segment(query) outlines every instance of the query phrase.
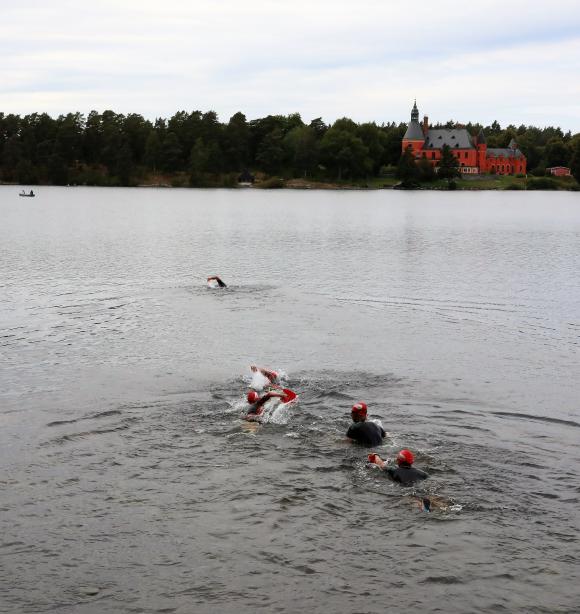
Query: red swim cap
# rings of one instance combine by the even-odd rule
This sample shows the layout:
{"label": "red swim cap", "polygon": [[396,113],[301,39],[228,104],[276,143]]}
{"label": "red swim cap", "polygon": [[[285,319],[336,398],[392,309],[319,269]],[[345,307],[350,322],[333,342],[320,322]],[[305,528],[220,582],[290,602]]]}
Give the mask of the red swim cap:
{"label": "red swim cap", "polygon": [[252,390],[248,392],[247,396],[247,400],[249,404],[252,404],[258,401],[259,397],[258,393],[256,391]]}
{"label": "red swim cap", "polygon": [[397,463],[400,464],[404,463],[405,464],[412,465],[414,461],[414,457],[412,453],[407,449],[403,449],[398,453],[397,458]]}
{"label": "red swim cap", "polygon": [[362,418],[366,418],[367,414],[367,405],[363,402],[358,402],[352,406],[352,414]]}

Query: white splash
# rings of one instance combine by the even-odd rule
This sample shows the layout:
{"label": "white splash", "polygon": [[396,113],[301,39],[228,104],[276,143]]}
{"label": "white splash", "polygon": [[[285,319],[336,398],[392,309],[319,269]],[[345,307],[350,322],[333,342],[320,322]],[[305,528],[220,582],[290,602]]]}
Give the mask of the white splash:
{"label": "white splash", "polygon": [[252,374],[252,377],[250,383],[250,388],[251,388],[257,391],[262,391],[265,387],[270,385],[270,382],[268,378],[258,371],[257,371]]}
{"label": "white splash", "polygon": [[296,404],[296,402],[292,401],[288,403],[282,403],[280,399],[275,397],[267,401],[264,406],[264,410],[260,420],[263,423],[270,423],[284,425],[288,423],[291,417],[293,408]]}

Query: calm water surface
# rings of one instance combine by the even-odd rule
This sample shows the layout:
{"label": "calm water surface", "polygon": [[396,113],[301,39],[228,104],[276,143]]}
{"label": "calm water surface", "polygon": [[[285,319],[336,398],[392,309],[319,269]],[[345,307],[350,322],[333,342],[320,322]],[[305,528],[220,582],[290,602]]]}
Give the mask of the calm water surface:
{"label": "calm water surface", "polygon": [[[18,186],[0,188],[0,612],[93,614],[223,612],[480,612],[573,613],[580,602],[580,407],[580,195],[572,193],[452,193],[236,191],[40,188],[36,199],[18,199]],[[344,443],[351,403],[361,399],[390,434],[377,452],[390,458],[402,447],[409,447],[432,477],[415,490],[404,490],[364,464],[369,450]],[[252,362],[283,370],[301,402],[278,424],[251,426],[240,420],[243,396]],[[412,494],[443,496],[454,508],[427,514],[415,507]],[[224,292],[205,289],[205,277],[216,272],[230,285]]]}

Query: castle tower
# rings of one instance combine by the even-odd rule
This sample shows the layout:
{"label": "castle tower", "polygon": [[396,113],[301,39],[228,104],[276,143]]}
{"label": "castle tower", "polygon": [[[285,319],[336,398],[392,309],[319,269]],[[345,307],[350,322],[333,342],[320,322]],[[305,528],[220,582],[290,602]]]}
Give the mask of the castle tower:
{"label": "castle tower", "polygon": [[411,115],[411,121],[409,124],[402,141],[402,154],[410,147],[415,155],[422,150],[424,144],[425,136],[423,133],[423,129],[419,121],[419,113],[415,100]]}

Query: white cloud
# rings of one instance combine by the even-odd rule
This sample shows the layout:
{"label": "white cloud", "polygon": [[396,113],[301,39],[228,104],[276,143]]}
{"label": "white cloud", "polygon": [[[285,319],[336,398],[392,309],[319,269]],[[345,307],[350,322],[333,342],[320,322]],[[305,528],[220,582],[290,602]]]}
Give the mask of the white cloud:
{"label": "white cloud", "polygon": [[399,0],[311,0],[279,1],[199,0],[189,1],[107,0],[85,3],[56,0],[50,3],[24,0],[3,9],[0,25],[0,111],[19,113],[46,111],[52,114],[110,108],[122,112],[140,112],[148,117],[169,116],[179,109],[216,110],[223,121],[239,109],[251,118],[273,113],[300,112],[306,120],[321,115],[327,122],[346,115],[358,121],[406,121],[414,96],[432,119],[510,123],[561,124],[564,129],[580,130],[577,76],[580,72],[580,9],[576,0],[561,0],[556,11],[549,2],[488,0],[484,5],[460,7],[452,0],[404,2]]}

